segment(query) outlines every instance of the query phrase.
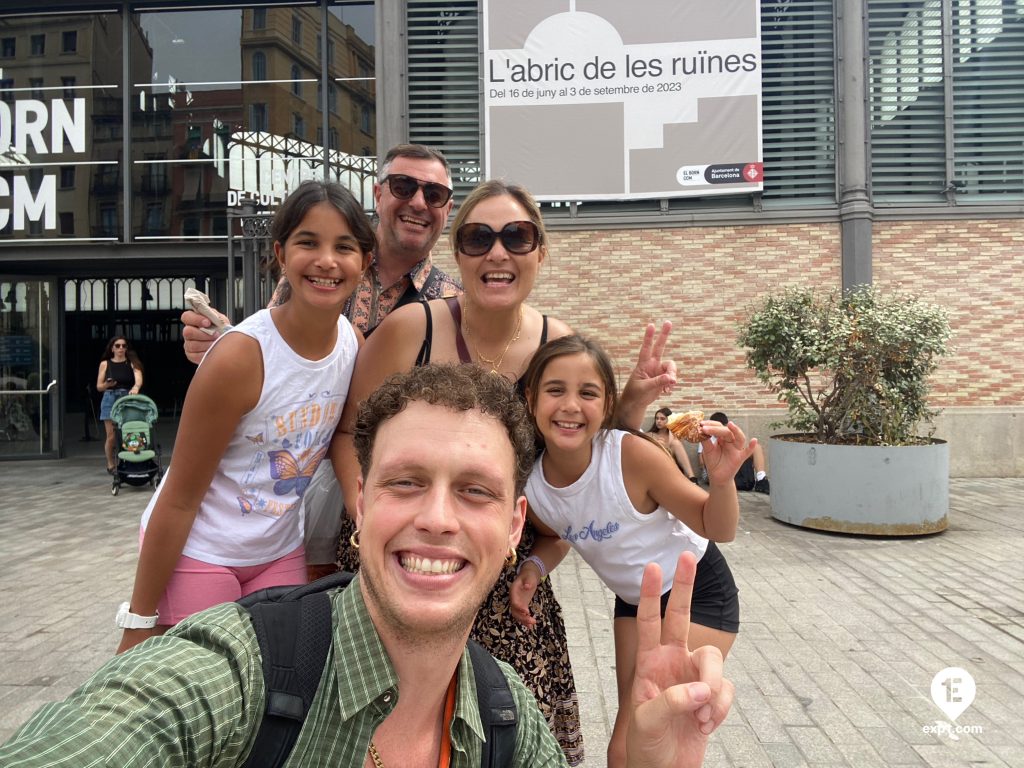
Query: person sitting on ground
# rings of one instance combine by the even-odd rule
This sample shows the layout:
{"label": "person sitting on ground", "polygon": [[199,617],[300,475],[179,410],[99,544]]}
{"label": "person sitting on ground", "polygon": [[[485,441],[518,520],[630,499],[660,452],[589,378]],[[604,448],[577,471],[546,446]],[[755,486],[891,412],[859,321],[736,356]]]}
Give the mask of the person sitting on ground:
{"label": "person sitting on ground", "polygon": [[[392,377],[361,406],[354,438],[361,467],[355,514],[363,568],[347,588],[332,592],[332,641],[318,691],[288,761],[290,765],[328,765],[355,768],[366,765],[467,767],[479,765],[483,743],[474,677],[466,643],[476,613],[518,543],[527,512],[523,490],[534,459],[533,435],[526,410],[507,379],[473,367],[437,364]],[[248,613],[238,603],[223,603],[109,661],[66,701],[44,705],[0,750],[0,765],[24,768],[69,768],[83,765],[235,767],[247,760],[267,703],[259,645]],[[661,568],[653,563],[645,569],[637,621],[638,639],[627,756],[631,768],[695,768],[702,763],[709,736],[723,721],[733,701],[734,685],[722,676],[722,655],[715,647],[688,649],[689,608],[695,568],[692,552],[680,556],[665,619],[660,619]],[[502,664],[518,713],[513,766],[565,766],[565,758],[532,697],[511,668]]]}
{"label": "person sitting on ground", "polygon": [[697,478],[684,445],[666,426],[668,417],[672,415],[672,410],[666,406],[656,410],[652,424],[648,431],[649,435],[662,445],[675,460],[676,464],[692,482],[697,483]]}
{"label": "person sitting on ground", "polygon": [[[757,445],[751,457],[747,459],[736,473],[735,480],[737,490],[750,491],[766,494],[770,494],[770,484],[767,477],[764,453],[760,445]],[[697,451],[702,480],[706,482],[707,476],[707,468],[704,462],[702,445],[698,444]],[[730,421],[726,414],[720,411],[712,414],[709,419],[726,426]]]}

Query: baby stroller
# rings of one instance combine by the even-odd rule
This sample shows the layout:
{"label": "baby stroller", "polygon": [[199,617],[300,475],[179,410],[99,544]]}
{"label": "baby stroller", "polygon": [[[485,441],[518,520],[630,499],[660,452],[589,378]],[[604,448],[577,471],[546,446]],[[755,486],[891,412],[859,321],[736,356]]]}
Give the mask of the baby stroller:
{"label": "baby stroller", "polygon": [[152,428],[158,418],[158,409],[153,400],[143,395],[127,395],[118,399],[112,406],[110,417],[117,429],[116,438],[120,446],[110,492],[116,496],[122,484],[141,486],[148,483],[155,489],[163,474],[160,462],[160,447],[155,443]]}

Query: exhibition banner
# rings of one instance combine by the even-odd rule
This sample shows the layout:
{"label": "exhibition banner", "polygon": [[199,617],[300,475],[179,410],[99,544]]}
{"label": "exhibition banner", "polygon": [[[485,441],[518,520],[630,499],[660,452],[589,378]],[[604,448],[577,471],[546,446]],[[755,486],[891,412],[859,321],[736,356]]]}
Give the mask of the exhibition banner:
{"label": "exhibition banner", "polygon": [[760,12],[757,0],[559,0],[518,0],[514,2],[483,1],[483,36],[484,154],[486,175],[524,184],[541,200],[617,200],[742,193],[763,189]]}

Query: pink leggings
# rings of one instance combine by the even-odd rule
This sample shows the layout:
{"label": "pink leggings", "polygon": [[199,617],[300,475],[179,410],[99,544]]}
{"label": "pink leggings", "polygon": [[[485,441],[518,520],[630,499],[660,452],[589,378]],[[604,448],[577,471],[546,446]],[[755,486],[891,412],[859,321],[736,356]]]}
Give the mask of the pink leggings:
{"label": "pink leggings", "polygon": [[197,560],[183,555],[178,562],[158,606],[159,624],[169,626],[173,625],[193,614],[220,603],[234,601],[241,597],[268,587],[283,585],[295,585],[308,583],[304,546],[300,545],[295,550],[276,560],[260,565],[236,567],[216,565]]}

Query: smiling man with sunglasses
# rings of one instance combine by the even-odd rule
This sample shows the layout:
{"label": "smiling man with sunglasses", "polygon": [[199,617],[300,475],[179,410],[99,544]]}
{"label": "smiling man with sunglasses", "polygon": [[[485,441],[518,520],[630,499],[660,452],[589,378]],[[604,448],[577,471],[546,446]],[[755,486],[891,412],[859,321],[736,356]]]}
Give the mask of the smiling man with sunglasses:
{"label": "smiling man with sunglasses", "polygon": [[437,150],[419,144],[400,144],[388,151],[380,165],[378,183],[373,187],[378,223],[378,251],[351,301],[348,316],[365,334],[373,330],[391,310],[411,301],[454,296],[462,291],[459,282],[431,264],[431,251],[441,234],[452,208],[452,182],[446,158]]}
{"label": "smiling man with sunglasses", "polygon": [[[461,293],[461,283],[432,264],[431,251],[441,234],[452,208],[452,182],[447,160],[441,152],[421,144],[399,144],[389,150],[381,162],[374,194],[377,219],[378,248],[358,287],[346,305],[345,314],[365,335],[371,333],[384,318],[397,307],[415,301],[454,296]],[[195,312],[185,311],[182,316],[185,353],[189,360],[199,364],[215,338],[199,330],[211,326],[210,321]]]}

